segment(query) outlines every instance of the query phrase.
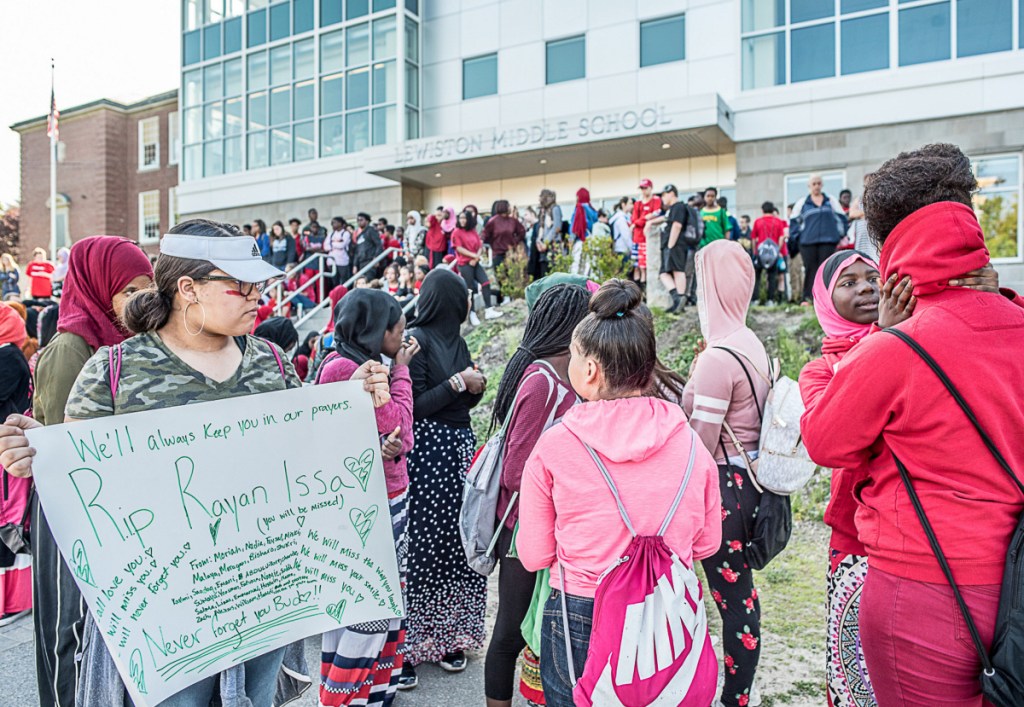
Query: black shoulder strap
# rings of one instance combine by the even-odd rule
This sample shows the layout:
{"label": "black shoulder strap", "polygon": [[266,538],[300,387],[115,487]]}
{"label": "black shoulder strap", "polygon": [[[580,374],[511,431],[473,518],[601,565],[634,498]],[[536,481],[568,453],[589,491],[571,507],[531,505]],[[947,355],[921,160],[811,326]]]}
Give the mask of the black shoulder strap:
{"label": "black shoulder strap", "polygon": [[988,450],[1011,479],[1019,490],[1024,494],[1024,486],[989,436],[980,425],[972,409],[940,366],[914,339],[904,332],[893,328],[889,328],[884,331],[895,336],[912,348],[915,352],[933,371],[968,418],[978,433]]}
{"label": "black shoulder strap", "polygon": [[756,389],[754,386],[753,380],[748,370],[741,357],[735,352],[728,348],[717,346],[712,348],[714,348],[725,351],[731,355],[740,365],[748,381],[756,408],[759,416],[759,420],[763,423],[763,412],[759,403],[758,404]]}

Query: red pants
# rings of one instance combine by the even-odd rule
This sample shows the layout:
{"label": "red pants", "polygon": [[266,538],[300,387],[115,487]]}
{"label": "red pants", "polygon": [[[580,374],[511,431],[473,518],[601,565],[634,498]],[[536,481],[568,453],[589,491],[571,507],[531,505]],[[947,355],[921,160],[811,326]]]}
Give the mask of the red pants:
{"label": "red pants", "polygon": [[[991,703],[982,698],[979,677],[981,670],[980,660],[950,587],[946,584],[934,584],[902,578],[879,570],[869,565],[860,605],[861,640],[878,707],[991,707]],[[1000,585],[960,585],[961,592],[971,612],[986,649],[990,647],[993,636],[1000,592]]]}

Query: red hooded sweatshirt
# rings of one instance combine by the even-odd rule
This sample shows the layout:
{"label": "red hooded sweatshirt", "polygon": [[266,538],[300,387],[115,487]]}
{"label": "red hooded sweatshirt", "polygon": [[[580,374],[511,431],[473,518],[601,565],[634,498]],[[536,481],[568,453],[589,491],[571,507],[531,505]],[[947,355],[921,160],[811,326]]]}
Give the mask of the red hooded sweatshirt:
{"label": "red hooded sweatshirt", "polygon": [[[1000,584],[1010,537],[1024,508],[1024,499],[986,448],[942,383],[921,359],[897,337],[880,333],[863,339],[840,363],[819,404],[803,416],[801,427],[809,455],[823,465],[861,471],[855,483],[857,501],[856,526],[874,568],[912,580],[943,584],[945,580],[902,484],[892,454],[905,464],[959,585]],[[1024,473],[1024,358],[1024,310],[1015,299],[948,286],[949,279],[983,266],[990,260],[979,224],[971,208],[958,203],[940,202],[916,211],[900,223],[885,242],[880,259],[883,279],[894,273],[911,276],[918,303],[912,318],[897,327],[913,337],[942,367],[975,412],[980,423],[1018,474]]]}

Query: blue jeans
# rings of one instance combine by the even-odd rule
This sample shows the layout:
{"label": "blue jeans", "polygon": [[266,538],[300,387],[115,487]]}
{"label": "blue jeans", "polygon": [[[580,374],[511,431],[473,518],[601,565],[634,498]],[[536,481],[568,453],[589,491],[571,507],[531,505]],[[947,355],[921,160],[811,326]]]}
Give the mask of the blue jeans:
{"label": "blue jeans", "polygon": [[[247,696],[255,707],[272,707],[277,685],[277,680],[285,649],[283,647],[245,662],[245,688]],[[214,696],[218,694],[220,677],[219,673],[203,679],[159,703],[158,707],[208,707]]]}
{"label": "blue jeans", "polygon": [[[541,677],[546,704],[550,707],[575,707],[572,694],[573,686],[569,673],[562,613],[561,594],[559,590],[553,590],[544,608],[541,636]],[[566,594],[566,601],[569,617],[570,639],[576,676],[582,675],[589,646],[594,605],[594,599]]]}

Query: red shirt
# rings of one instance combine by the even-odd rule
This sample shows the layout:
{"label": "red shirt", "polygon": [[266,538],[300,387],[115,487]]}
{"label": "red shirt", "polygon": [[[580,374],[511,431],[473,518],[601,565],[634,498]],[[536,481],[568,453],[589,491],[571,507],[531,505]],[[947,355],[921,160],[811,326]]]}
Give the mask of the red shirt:
{"label": "red shirt", "polygon": [[55,269],[54,265],[45,261],[40,262],[32,261],[26,267],[26,276],[30,278],[30,293],[33,299],[46,299],[52,297],[52,280],[46,276],[53,273]]}
{"label": "red shirt", "polygon": [[646,241],[646,237],[644,232],[646,224],[647,218],[653,213],[661,210],[662,206],[659,196],[652,196],[650,200],[645,203],[640,200],[634,202],[632,218],[633,230],[633,241],[638,244]]}
{"label": "red shirt", "polygon": [[[452,235],[452,243],[455,248],[464,248],[475,253],[479,252],[482,247],[482,242],[480,236],[475,231],[458,228],[456,228]],[[469,264],[470,260],[476,258],[465,255],[456,249],[456,262],[460,266]]]}
{"label": "red shirt", "polygon": [[751,232],[751,239],[753,243],[753,247],[755,254],[760,244],[769,238],[779,245],[782,255],[789,255],[786,246],[783,242],[784,230],[789,227],[787,222],[781,219],[771,215],[765,215],[755,220]]}
{"label": "red shirt", "polygon": [[443,252],[447,251],[448,245],[448,239],[441,226],[440,222],[434,214],[430,214],[427,220],[428,227],[425,239],[425,245],[428,250],[434,252]]}

